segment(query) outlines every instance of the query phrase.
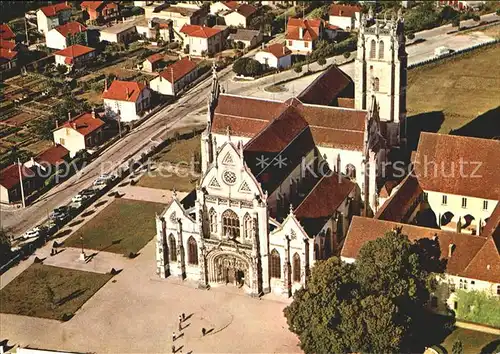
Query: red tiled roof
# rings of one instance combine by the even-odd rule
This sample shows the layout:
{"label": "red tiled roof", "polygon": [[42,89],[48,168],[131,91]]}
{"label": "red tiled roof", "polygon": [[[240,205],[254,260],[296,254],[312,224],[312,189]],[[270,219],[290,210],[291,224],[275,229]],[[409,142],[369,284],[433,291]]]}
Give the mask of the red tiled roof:
{"label": "red tiled roof", "polygon": [[349,98],[339,97],[337,98],[338,102],[338,106],[344,108],[353,108],[355,107],[355,103],[353,98]]}
{"label": "red tiled roof", "polygon": [[99,10],[104,4],[106,7],[115,8],[118,6],[115,3],[107,1],[83,1],[81,4],[81,8],[89,9],[95,11]]}
{"label": "red tiled roof", "polygon": [[[287,30],[286,39],[299,40],[314,40],[318,38],[320,33],[320,28],[322,21],[321,19],[312,19],[290,18],[287,26]],[[302,38],[300,38],[300,29],[304,30]]]}
{"label": "red tiled roof", "polygon": [[172,76],[173,76],[174,83],[192,71],[196,69],[197,65],[195,61],[189,59],[189,57],[185,57],[164,69],[160,74],[163,78],[172,83]]}
{"label": "red tiled roof", "polygon": [[405,222],[404,217],[414,203],[420,196],[423,192],[419,184],[417,179],[413,174],[409,174],[403,181],[398,189],[382,206],[377,212],[373,218],[378,219],[399,222]]}
{"label": "red tiled roof", "polygon": [[66,38],[69,34],[73,35],[77,33],[83,32],[87,30],[87,28],[83,25],[78,22],[72,21],[74,22],[69,22],[65,24],[56,27],[54,28]]}
{"label": "red tiled roof", "polygon": [[335,31],[340,29],[341,28],[335,25],[329,24],[327,21],[325,24],[325,29],[331,30],[335,30]]}
{"label": "red tiled roof", "polygon": [[19,52],[3,48],[0,48],[0,58],[5,58],[3,59],[11,60],[15,58]]}
{"label": "red tiled roof", "polygon": [[323,105],[328,105],[345,89],[352,83],[351,79],[341,70],[335,65],[331,65],[328,69],[315,79],[305,90],[301,92],[297,98],[304,103]]}
{"label": "red tiled roof", "polygon": [[69,128],[73,129],[77,131],[84,136],[88,135],[101,127],[106,123],[97,117],[93,117],[92,113],[83,113],[78,116],[74,118],[70,121],[66,121],[61,128]]}
{"label": "red tiled roof", "polygon": [[69,10],[72,8],[66,2],[60,3],[43,7],[39,9],[48,17],[52,17],[56,16],[58,12],[60,12],[64,10]]}
{"label": "red tiled roof", "polygon": [[356,12],[361,12],[362,8],[359,6],[354,5],[350,5],[332,4],[330,7],[329,11],[329,15],[333,16],[350,17],[354,16]]}
{"label": "red tiled roof", "polygon": [[237,7],[241,5],[236,1],[226,1],[222,3],[227,6],[229,8],[233,10],[237,8],[239,8]]}
{"label": "red tiled roof", "polygon": [[[19,167],[17,164],[13,164],[0,171],[0,185],[9,190],[19,184],[20,179],[19,178]],[[21,176],[23,180],[34,176],[34,172],[23,165],[21,165]]]}
{"label": "red tiled roof", "polygon": [[0,25],[0,39],[7,40],[16,38],[14,33],[8,25],[3,23],[1,24]]}
{"label": "red tiled roof", "polygon": [[484,236],[492,236],[494,235],[496,230],[500,228],[500,202],[497,202],[497,204],[493,212],[488,219],[487,223],[483,227],[481,235]]}
{"label": "red tiled roof", "polygon": [[184,33],[189,36],[194,37],[204,38],[208,38],[212,37],[221,32],[221,30],[220,29],[203,26],[186,24],[181,28],[180,32]]}
{"label": "red tiled roof", "polygon": [[[388,221],[355,216],[354,215],[341,252],[341,256],[356,259],[360,249],[366,242],[371,241],[383,236],[387,232],[392,230],[396,227],[402,227],[402,234],[407,235],[410,241],[414,241],[425,238],[432,238],[437,237],[441,251],[441,258],[447,259],[447,267],[446,272],[449,274],[490,281],[500,283],[498,268],[500,264],[500,259],[497,252],[494,258],[490,258],[494,253],[489,244],[491,239],[479,236],[472,236],[468,234],[458,233]],[[452,243],[454,247],[451,257],[448,257],[449,253],[449,247]],[[489,262],[491,270],[488,273],[485,264]],[[476,260],[472,261],[476,256],[480,257]],[[481,250],[484,246],[487,249]]]}
{"label": "red tiled roof", "polygon": [[141,93],[146,87],[144,84],[136,82],[130,81],[126,81],[114,80],[110,86],[107,90],[103,92],[102,97],[104,99],[110,99],[114,100],[135,102],[137,101]]}
{"label": "red tiled roof", "polygon": [[60,145],[56,145],[44,151],[35,157],[34,160],[39,163],[46,163],[54,166],[65,161],[65,158],[69,157],[69,152],[64,146]]}
{"label": "red tiled roof", "polygon": [[78,44],[75,44],[64,49],[54,52],[55,55],[58,55],[63,56],[69,58],[75,58],[89,53],[96,50],[93,48],[89,47]]}
{"label": "red tiled roof", "polygon": [[146,60],[149,61],[151,63],[156,63],[154,62],[162,61],[164,58],[163,54],[159,53],[149,56]]}
{"label": "red tiled roof", "polygon": [[427,190],[458,195],[494,200],[500,200],[500,160],[497,155],[500,150],[500,141],[496,140],[429,133],[423,132],[420,136],[415,163],[415,171],[422,189]]}
{"label": "red tiled roof", "polygon": [[323,218],[327,218],[333,215],[333,214],[354,189],[356,184],[341,175],[332,172],[330,176],[323,176],[317,183],[306,197],[294,211],[295,216],[300,219],[304,218],[308,219]]}
{"label": "red tiled roof", "polygon": [[279,43],[274,43],[276,44],[269,45],[263,50],[269,53],[270,53],[277,58],[280,58],[287,55],[290,55],[292,52],[285,46]]}
{"label": "red tiled roof", "polygon": [[311,127],[311,131],[316,145],[323,147],[327,147],[334,148],[357,151],[363,151],[364,145],[364,132],[348,131],[329,128],[319,127]]}
{"label": "red tiled roof", "polygon": [[246,18],[247,18],[254,14],[257,10],[254,6],[247,4],[244,3],[237,7],[236,12],[237,12]]}
{"label": "red tiled roof", "polygon": [[16,46],[16,43],[17,42],[8,40],[0,39],[0,48],[3,48],[9,50],[14,50]]}

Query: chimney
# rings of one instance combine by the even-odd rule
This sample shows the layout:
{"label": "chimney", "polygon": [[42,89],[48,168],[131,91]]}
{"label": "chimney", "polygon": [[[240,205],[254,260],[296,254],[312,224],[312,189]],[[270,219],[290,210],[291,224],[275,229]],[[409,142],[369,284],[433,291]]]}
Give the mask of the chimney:
{"label": "chimney", "polygon": [[76,123],[72,123],[73,130],[74,128],[76,131],[77,127],[77,124]]}
{"label": "chimney", "polygon": [[302,39],[303,39],[303,33],[304,29],[301,27],[299,27],[299,38]]}
{"label": "chimney", "polygon": [[453,253],[456,247],[455,244],[451,243],[450,242],[448,249],[448,258],[451,258],[452,257],[452,253]]}
{"label": "chimney", "polygon": [[72,119],[71,115],[71,112],[68,112],[68,120],[70,123]]}
{"label": "chimney", "polygon": [[55,127],[58,128],[59,128],[59,123],[57,117],[55,120]]}
{"label": "chimney", "polygon": [[94,118],[96,118],[95,110],[96,109],[92,108],[92,113],[91,111],[92,118],[96,119]]}
{"label": "chimney", "polygon": [[130,88],[126,87],[126,95],[127,101],[130,97],[130,94],[129,89]]}
{"label": "chimney", "polygon": [[338,170],[336,171],[340,176],[341,170],[341,161],[340,152],[337,156],[337,164],[336,169]]}
{"label": "chimney", "polygon": [[105,78],[105,83],[104,92],[107,92],[108,90],[108,85],[107,78]]}

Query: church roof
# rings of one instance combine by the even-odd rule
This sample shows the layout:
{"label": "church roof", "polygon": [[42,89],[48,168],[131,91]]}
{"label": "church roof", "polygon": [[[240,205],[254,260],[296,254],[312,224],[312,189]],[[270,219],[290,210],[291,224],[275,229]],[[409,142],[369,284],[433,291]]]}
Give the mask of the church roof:
{"label": "church roof", "polygon": [[316,78],[297,98],[304,103],[324,105],[328,105],[345,89],[352,83],[351,79],[335,65],[331,65],[324,73]]}

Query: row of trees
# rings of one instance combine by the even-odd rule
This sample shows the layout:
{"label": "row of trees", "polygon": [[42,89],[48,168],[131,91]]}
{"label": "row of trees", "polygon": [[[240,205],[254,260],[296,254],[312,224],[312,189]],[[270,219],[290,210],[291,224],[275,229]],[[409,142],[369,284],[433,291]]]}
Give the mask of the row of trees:
{"label": "row of trees", "polygon": [[429,326],[426,316],[425,306],[429,299],[431,290],[434,286],[432,272],[442,272],[446,266],[440,259],[440,250],[438,241],[423,239],[413,243],[398,230],[387,233],[384,237],[367,243],[362,247],[355,264],[346,264],[336,257],[316,263],[306,289],[298,290],[294,295],[294,300],[284,311],[290,330],[299,336],[302,349],[307,353],[344,353],[348,352],[365,353],[413,352],[425,345],[429,339]]}

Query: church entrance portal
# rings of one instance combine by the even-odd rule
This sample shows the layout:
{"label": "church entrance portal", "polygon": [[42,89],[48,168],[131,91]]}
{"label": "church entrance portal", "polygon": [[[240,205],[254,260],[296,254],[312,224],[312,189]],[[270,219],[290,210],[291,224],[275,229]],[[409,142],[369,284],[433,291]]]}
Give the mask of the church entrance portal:
{"label": "church entrance portal", "polygon": [[235,254],[220,254],[213,258],[210,276],[209,277],[210,282],[235,285],[236,287],[250,286],[250,278],[248,261]]}

